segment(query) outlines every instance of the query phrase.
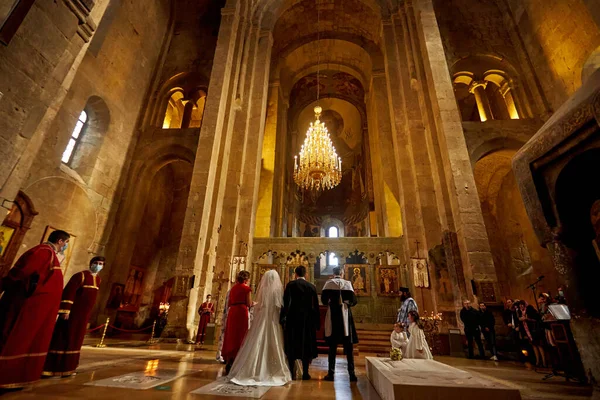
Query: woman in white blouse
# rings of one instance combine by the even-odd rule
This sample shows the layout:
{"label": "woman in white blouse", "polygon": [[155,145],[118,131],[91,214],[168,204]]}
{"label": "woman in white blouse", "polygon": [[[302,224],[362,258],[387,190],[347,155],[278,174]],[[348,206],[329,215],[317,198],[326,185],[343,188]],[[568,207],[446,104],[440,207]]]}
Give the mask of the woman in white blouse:
{"label": "woman in white blouse", "polygon": [[394,324],[394,329],[391,335],[390,339],[392,348],[397,348],[401,349],[403,355],[405,354],[407,349],[408,339],[407,335],[400,323]]}
{"label": "woman in white blouse", "polygon": [[423,325],[420,319],[418,312],[413,310],[409,312],[408,316],[409,324],[409,331],[410,337],[404,358],[425,359],[434,359],[427,343],[423,329]]}

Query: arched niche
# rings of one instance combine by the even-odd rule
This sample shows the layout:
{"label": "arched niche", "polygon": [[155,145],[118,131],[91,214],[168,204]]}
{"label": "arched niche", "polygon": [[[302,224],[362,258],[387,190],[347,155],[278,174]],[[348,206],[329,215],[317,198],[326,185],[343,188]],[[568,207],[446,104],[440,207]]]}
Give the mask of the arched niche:
{"label": "arched niche", "polygon": [[111,117],[109,108],[105,101],[99,96],[92,96],[88,100],[83,110],[87,116],[87,120],[82,131],[75,147],[70,161],[67,166],[75,171],[85,182],[89,182],[91,177],[110,125]]}
{"label": "arched niche", "polygon": [[175,75],[163,83],[156,95],[156,100],[153,108],[151,120],[151,125],[165,129],[175,129],[200,128],[202,120],[207,93],[208,80],[202,75],[195,73],[180,73]]}
{"label": "arched niche", "polygon": [[455,95],[463,121],[479,121],[516,119],[531,118],[531,113],[519,73],[507,60],[491,56],[476,55],[461,59],[453,65],[451,69],[453,76]]}
{"label": "arched niche", "polygon": [[19,191],[9,212],[0,226],[0,278],[4,277],[8,272],[14,261],[25,235],[30,228],[34,218],[38,214],[30,198],[24,193]]}

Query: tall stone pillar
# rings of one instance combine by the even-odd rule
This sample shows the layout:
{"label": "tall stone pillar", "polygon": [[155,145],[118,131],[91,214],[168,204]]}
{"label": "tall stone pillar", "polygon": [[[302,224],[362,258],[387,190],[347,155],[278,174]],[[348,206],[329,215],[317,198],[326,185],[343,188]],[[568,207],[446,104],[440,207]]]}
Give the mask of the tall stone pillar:
{"label": "tall stone pillar", "polygon": [[488,97],[486,92],[487,82],[485,81],[477,81],[473,80],[469,86],[469,92],[473,94],[475,98],[481,121],[484,122],[488,120],[492,120],[493,116],[491,108]]}
{"label": "tall stone pillar", "polygon": [[[444,171],[446,179],[446,190],[448,191],[454,226],[460,251],[460,258],[464,268],[465,281],[474,281],[477,290],[485,288],[490,295],[490,284],[494,297],[497,292],[497,279],[495,269],[475,183],[473,172],[460,117],[455,100],[453,87],[439,30],[433,7],[432,0],[416,0],[414,14],[417,21],[420,42],[423,52],[427,80],[430,85],[431,100],[438,140],[441,150],[442,165],[439,167]],[[474,294],[472,285],[467,284],[466,289],[469,296]]]}
{"label": "tall stone pillar", "polygon": [[398,146],[394,144],[394,137],[390,117],[386,74],[382,71],[373,71],[371,83],[368,115],[369,123],[369,143],[374,157],[371,157],[375,198],[377,213],[378,236],[401,236],[403,232],[402,228],[401,199],[399,176]]}
{"label": "tall stone pillar", "polygon": [[193,333],[196,310],[187,305],[195,305],[199,291],[204,291],[203,284],[206,277],[207,249],[212,236],[209,232],[217,176],[220,168],[219,157],[223,151],[222,146],[226,133],[227,122],[226,117],[230,112],[235,80],[239,67],[239,57],[243,31],[240,6],[240,2],[236,2],[230,7],[223,8],[220,28],[211,76],[209,91],[210,95],[207,99],[194,167],[185,218],[175,272],[176,277],[195,276],[195,286],[190,292],[188,297],[183,297],[172,302],[169,317],[169,323],[166,331],[168,335],[191,339]]}

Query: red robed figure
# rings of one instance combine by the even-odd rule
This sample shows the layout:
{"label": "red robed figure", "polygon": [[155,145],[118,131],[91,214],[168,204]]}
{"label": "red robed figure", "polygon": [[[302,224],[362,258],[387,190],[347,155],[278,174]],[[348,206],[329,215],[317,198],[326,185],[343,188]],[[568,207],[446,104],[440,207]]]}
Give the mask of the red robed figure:
{"label": "red robed figure", "polygon": [[251,291],[250,287],[243,283],[238,283],[232,287],[229,295],[229,299],[227,319],[222,350],[222,357],[230,364],[235,359],[247,332],[249,328],[249,317],[248,313],[249,309],[247,303],[248,295]]}
{"label": "red robed figure", "polygon": [[208,297],[206,302],[202,303],[198,311],[200,315],[200,321],[199,323],[196,342],[202,343],[203,345],[207,326],[214,311],[214,307],[213,303],[211,303]]}
{"label": "red robed figure", "polygon": [[9,273],[0,283],[0,291],[5,290],[0,302],[0,388],[18,388],[34,382],[40,379],[55,323],[63,287],[63,276],[55,250],[50,244],[42,244],[32,248],[23,254]]}
{"label": "red robed figure", "polygon": [[[64,290],[58,313],[59,317],[55,327],[43,372],[43,376],[68,376],[73,374],[79,365],[80,353],[86,331],[87,324],[99,291],[100,278],[86,270],[72,276]],[[65,314],[69,315],[68,319],[63,319]]]}

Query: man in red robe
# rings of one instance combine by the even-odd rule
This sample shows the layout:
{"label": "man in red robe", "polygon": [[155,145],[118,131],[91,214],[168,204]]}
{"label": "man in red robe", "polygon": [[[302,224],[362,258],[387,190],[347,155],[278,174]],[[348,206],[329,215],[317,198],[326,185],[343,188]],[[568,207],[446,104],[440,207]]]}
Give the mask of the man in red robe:
{"label": "man in red robe", "polygon": [[4,292],[0,301],[0,389],[21,388],[40,379],[55,323],[63,287],[63,277],[57,253],[65,253],[70,236],[67,232],[57,230],[51,233],[46,243],[34,247],[23,254],[16,263],[7,276],[0,281],[0,292]]}
{"label": "man in red robe", "polygon": [[204,340],[206,332],[206,329],[211,317],[214,312],[214,306],[211,300],[212,295],[208,294],[206,298],[206,302],[202,303],[198,311],[200,315],[200,320],[198,328],[196,343],[204,344]]}
{"label": "man in red robe", "polygon": [[56,324],[42,375],[45,377],[56,376],[64,377],[74,375],[79,364],[80,352],[86,331],[87,324],[99,290],[100,279],[97,275],[103,267],[105,262],[105,257],[93,257],[89,264],[89,270],[82,271],[72,276],[64,290]]}

